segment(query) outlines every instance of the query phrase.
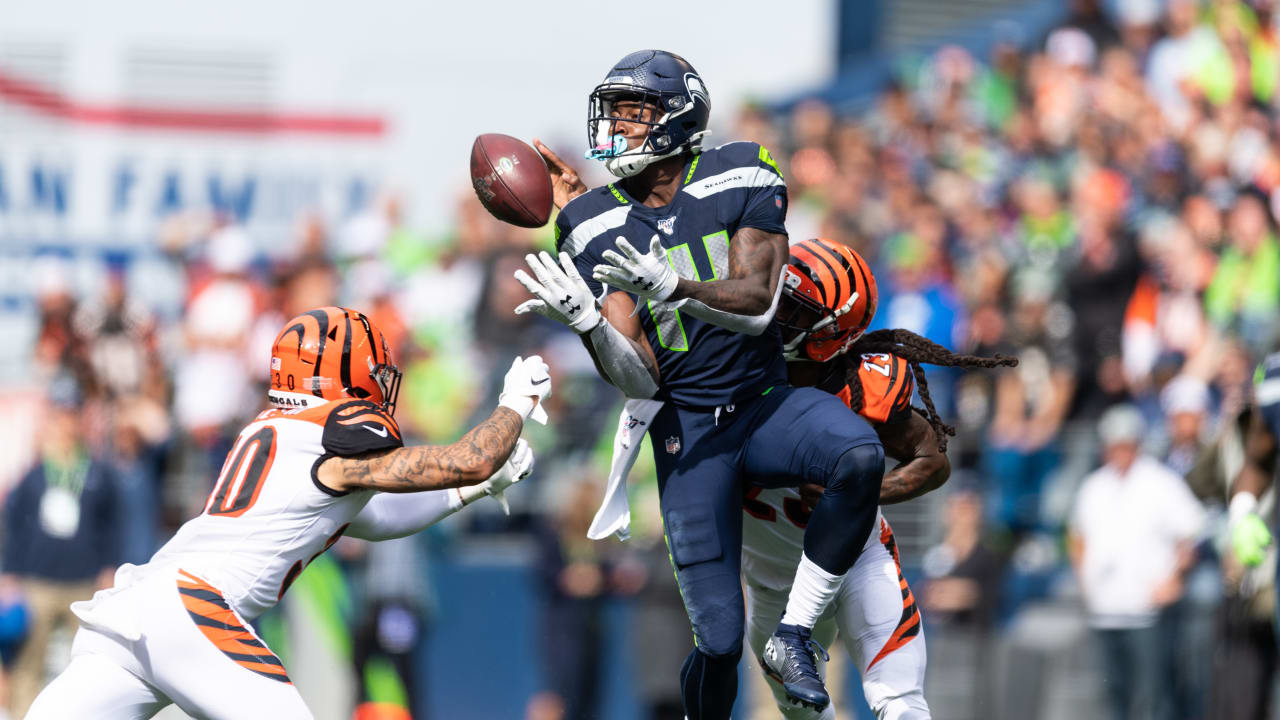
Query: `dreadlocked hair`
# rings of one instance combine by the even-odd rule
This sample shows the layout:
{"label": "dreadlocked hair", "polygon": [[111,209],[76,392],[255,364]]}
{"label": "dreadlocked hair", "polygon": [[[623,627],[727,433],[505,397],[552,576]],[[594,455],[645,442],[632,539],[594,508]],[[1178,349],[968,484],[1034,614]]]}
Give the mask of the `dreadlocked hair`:
{"label": "dreadlocked hair", "polygon": [[[997,353],[990,357],[960,354],[906,329],[882,329],[865,334],[849,348],[848,353],[852,359],[865,354],[890,353],[907,361],[914,377],[920,398],[926,408],[915,408],[932,426],[937,436],[940,453],[946,451],[949,437],[956,435],[956,429],[942,420],[932,401],[922,363],[948,367],[980,368],[1015,367],[1018,363],[1018,358]],[[863,407],[862,384],[857,379],[857,364],[855,361],[849,370],[850,379],[851,405],[856,412]]]}

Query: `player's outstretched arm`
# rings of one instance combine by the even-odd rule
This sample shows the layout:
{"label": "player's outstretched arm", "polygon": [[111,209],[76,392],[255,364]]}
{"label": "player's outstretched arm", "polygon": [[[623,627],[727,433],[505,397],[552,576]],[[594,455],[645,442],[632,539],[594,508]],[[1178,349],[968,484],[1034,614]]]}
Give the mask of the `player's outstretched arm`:
{"label": "player's outstretched arm", "polygon": [[618,253],[608,249],[601,254],[606,262],[596,266],[592,274],[596,280],[648,299],[675,304],[679,309],[707,322],[738,332],[754,335],[762,334],[773,318],[781,292],[781,278],[789,254],[786,236],[746,226],[736,232],[730,244],[728,274],[724,279],[702,282],[679,277],[666,259],[666,251],[657,235],[652,236],[649,254],[641,254],[624,238],[617,238]]}
{"label": "player's outstretched arm", "polygon": [[321,464],[317,472],[317,479],[328,488],[340,492],[363,489],[400,493],[445,489],[477,484],[484,481],[501,467],[514,448],[524,423],[518,412],[499,406],[488,418],[455,443],[443,446],[409,446],[348,457],[333,457]]}
{"label": "player's outstretched arm", "polygon": [[557,209],[562,209],[573,199],[589,190],[581,180],[578,172],[538,139],[534,137],[533,145],[545,161],[552,181],[553,195],[553,203]]}
{"label": "player's outstretched arm", "polygon": [[417,533],[483,497],[492,496],[507,508],[503,492],[513,484],[525,478],[531,473],[534,462],[533,454],[525,441],[520,439],[510,457],[500,470],[483,483],[464,487],[405,494],[380,493],[373,496],[352,521],[346,535],[376,541],[404,537]]}
{"label": "player's outstretched arm", "polygon": [[560,252],[558,261],[545,252],[527,255],[526,260],[536,279],[522,269],[515,271],[515,278],[535,297],[514,309],[517,315],[534,312],[566,325],[579,334],[602,377],[632,398],[650,398],[657,392],[659,379],[656,358],[645,337],[639,321],[633,317],[635,307],[629,298],[617,293],[606,296],[603,305],[599,304],[567,253]]}
{"label": "player's outstretched arm", "polygon": [[880,504],[884,505],[900,503],[918,497],[939,487],[949,478],[950,470],[949,458],[939,449],[938,439],[931,424],[919,413],[912,411],[907,419],[891,425],[875,425],[887,455],[903,461],[885,475],[881,481]]}
{"label": "player's outstretched arm", "polygon": [[538,402],[551,394],[551,381],[547,367],[537,355],[526,358],[516,358],[505,377],[499,405],[490,416],[455,443],[442,446],[409,446],[376,451],[348,457],[334,456],[319,464],[315,477],[318,482],[336,492],[366,489],[397,493],[453,488],[481,483],[498,471],[508,459],[516,445],[526,417],[545,422],[545,414]]}

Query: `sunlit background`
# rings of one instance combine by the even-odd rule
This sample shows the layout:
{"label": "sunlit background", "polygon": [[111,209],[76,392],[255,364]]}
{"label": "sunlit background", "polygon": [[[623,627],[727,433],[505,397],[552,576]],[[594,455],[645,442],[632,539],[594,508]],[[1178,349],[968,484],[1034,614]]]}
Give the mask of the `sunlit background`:
{"label": "sunlit background", "polygon": [[[33,691],[66,663],[74,619],[63,610],[123,562],[141,563],[202,505],[234,435],[264,405],[268,346],[285,319],[309,307],[337,303],[365,311],[388,333],[406,380],[397,417],[411,440],[445,444],[490,411],[511,356],[541,352],[557,376],[549,426],[527,430],[539,458],[535,476],[511,490],[512,516],[485,500],[416,537],[377,545],[347,538],[311,565],[260,628],[320,720],[351,718],[359,702],[402,706],[416,718],[636,719],[679,717],[678,668],[692,641],[662,543],[651,461],[632,473],[634,538],[592,543],[584,535],[601,493],[620,396],[599,379],[576,337],[560,326],[510,311],[528,295],[510,276],[530,248],[551,246],[550,231],[507,227],[485,214],[470,189],[466,163],[474,136],[491,131],[544,140],[596,184],[606,177],[583,158],[587,95],[615,60],[651,46],[681,53],[700,71],[713,97],[712,143],[751,139],[770,148],[789,180],[791,239],[822,236],[855,247],[874,267],[882,297],[874,327],[906,327],[959,351],[1017,353],[1021,366],[998,372],[927,368],[934,402],[959,433],[951,444],[952,480],[938,492],[888,510],[922,612],[930,659],[926,695],[938,720],[1108,717],[1116,685],[1143,687],[1147,704],[1115,718],[1269,718],[1275,664],[1274,560],[1244,573],[1222,543],[1225,493],[1241,462],[1239,419],[1251,403],[1253,370],[1275,344],[1280,313],[1280,123],[1280,31],[1272,0],[969,0],[740,0],[733,2],[327,2],[0,2],[0,498],[8,498],[0,525],[0,703],[20,719]],[[1131,546],[1176,554],[1183,572],[1142,584],[1072,570],[1069,536],[1088,542],[1109,500],[1080,496],[1081,484],[1135,434],[1140,449],[1184,479],[1138,502],[1148,515],[1179,516],[1168,528],[1134,515]],[[81,522],[93,522],[103,541],[37,571],[16,571],[30,538],[13,537],[24,478],[79,445],[103,481],[81,496]],[[854,669],[837,659],[831,671],[841,717],[869,718]],[[748,656],[736,718],[778,717]],[[1120,402],[1137,409],[1138,430],[1098,420]],[[1116,666],[1118,629],[1140,661]],[[1118,626],[1085,608],[1133,608]]]}

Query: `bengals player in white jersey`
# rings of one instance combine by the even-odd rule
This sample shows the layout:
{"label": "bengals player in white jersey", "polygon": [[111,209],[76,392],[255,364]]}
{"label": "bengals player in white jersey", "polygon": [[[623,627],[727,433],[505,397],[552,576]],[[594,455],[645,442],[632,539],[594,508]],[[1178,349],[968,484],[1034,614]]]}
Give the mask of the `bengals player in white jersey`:
{"label": "bengals player in white jersey", "polygon": [[277,720],[312,717],[282,664],[248,623],[276,603],[304,568],[345,534],[374,541],[413,534],[485,494],[495,495],[530,472],[533,460],[520,435],[526,417],[546,422],[538,401],[552,392],[548,369],[539,357],[515,358],[494,412],[457,442],[447,446],[404,446],[394,413],[400,378],[381,333],[362,313],[326,306],[291,319],[272,345],[270,408],[241,430],[201,514],[187,523],[144,566],[122,566],[113,587],[71,607],[81,620],[68,668],[38,696],[27,717],[32,720],[79,718],[147,719],[172,702],[195,717],[221,719],[268,717]]}
{"label": "bengals player in white jersey", "polygon": [[[899,503],[939,487],[950,476],[945,437],[955,431],[940,420],[930,399],[920,363],[991,367],[1017,360],[959,355],[903,329],[862,334],[873,318],[878,298],[876,283],[864,260],[851,248],[819,238],[793,244],[777,318],[783,329],[790,381],[795,385],[819,387],[838,396],[872,425],[888,454],[901,462],[881,480],[880,504]],[[813,641],[828,647],[839,635],[862,676],[864,696],[880,720],[918,720],[931,717],[923,692],[926,655],[920,615],[912,593],[902,573],[893,531],[880,513],[860,555],[813,632]],[[834,708],[829,704],[822,712],[789,701],[771,665],[769,638],[786,605],[796,567],[803,551],[803,534],[813,505],[822,494],[820,486],[770,489],[770,478],[755,478],[759,484],[747,490],[744,501],[743,572],[748,608],[748,642],[758,658],[782,715],[792,720],[834,719]],[[913,409],[910,403],[918,383],[926,410]]]}

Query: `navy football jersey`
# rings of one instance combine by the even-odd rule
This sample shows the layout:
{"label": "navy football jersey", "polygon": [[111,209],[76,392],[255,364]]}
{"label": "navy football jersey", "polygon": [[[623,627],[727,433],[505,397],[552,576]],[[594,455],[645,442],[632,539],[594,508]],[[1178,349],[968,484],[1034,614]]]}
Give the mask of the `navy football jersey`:
{"label": "navy football jersey", "polygon": [[1254,398],[1258,408],[1266,423],[1268,429],[1275,437],[1280,438],[1280,353],[1273,353],[1266,357],[1257,369],[1255,379]]}
{"label": "navy football jersey", "polygon": [[[682,278],[708,282],[728,275],[729,242],[739,228],[750,227],[785,235],[786,184],[768,150],[755,143],[735,142],[705,151],[688,160],[683,184],[669,205],[656,209],[639,204],[617,183],[592,190],[572,200],[556,218],[556,247],[572,256],[578,270],[598,298],[606,289],[591,277],[605,250],[616,249],[616,238],[622,236],[640,252],[648,253],[652,235],[657,234],[668,251],[668,260]],[[727,405],[785,382],[786,371],[779,330],[773,322],[759,337],[736,333],[650,301],[639,309],[639,316],[658,363],[661,381],[657,398],[685,406]]]}

